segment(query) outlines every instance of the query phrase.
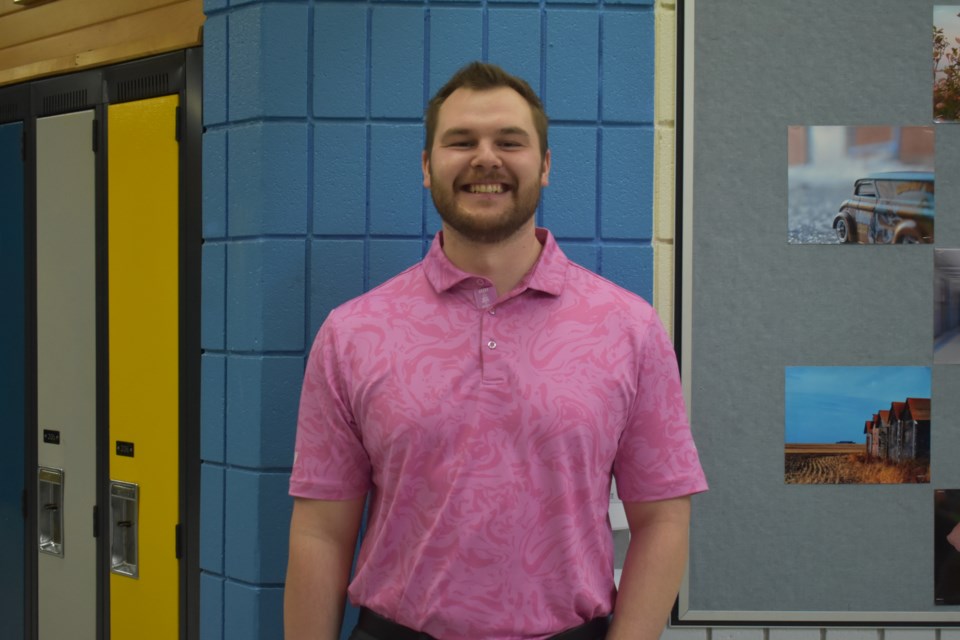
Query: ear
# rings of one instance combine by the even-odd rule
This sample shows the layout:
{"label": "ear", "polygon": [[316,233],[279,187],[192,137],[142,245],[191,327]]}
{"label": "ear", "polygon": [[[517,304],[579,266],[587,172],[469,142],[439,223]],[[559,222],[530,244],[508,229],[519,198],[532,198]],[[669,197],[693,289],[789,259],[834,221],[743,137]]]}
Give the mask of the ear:
{"label": "ear", "polygon": [[431,188],[430,177],[430,158],[428,153],[425,149],[422,153],[422,162],[423,184],[424,188]]}
{"label": "ear", "polygon": [[549,149],[547,149],[544,155],[541,170],[541,186],[548,186],[549,182],[549,176],[551,161],[551,154]]}

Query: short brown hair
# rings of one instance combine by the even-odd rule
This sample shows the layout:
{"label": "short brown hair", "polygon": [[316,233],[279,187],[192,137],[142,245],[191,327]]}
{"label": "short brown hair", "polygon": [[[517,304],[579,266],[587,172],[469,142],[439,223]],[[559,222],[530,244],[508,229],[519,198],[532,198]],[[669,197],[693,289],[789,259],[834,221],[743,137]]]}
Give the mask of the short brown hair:
{"label": "short brown hair", "polygon": [[522,96],[530,106],[534,124],[540,143],[541,158],[545,156],[548,145],[547,139],[548,119],[540,99],[524,79],[509,74],[497,65],[478,61],[474,61],[461,68],[450,79],[433,97],[428,104],[425,116],[425,125],[426,133],[424,149],[429,154],[432,148],[438,122],[439,112],[444,101],[455,91],[460,88],[479,90],[507,87],[512,89]]}

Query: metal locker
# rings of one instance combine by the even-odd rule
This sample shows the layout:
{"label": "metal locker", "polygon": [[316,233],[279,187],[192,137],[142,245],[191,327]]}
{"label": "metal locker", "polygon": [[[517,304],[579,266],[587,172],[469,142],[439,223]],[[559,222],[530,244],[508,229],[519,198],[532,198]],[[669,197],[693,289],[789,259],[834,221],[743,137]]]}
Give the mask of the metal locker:
{"label": "metal locker", "polygon": [[179,563],[177,555],[180,488],[179,481],[179,263],[179,168],[176,129],[178,95],[108,105],[107,110],[107,191],[109,334],[109,474],[111,483],[110,562],[110,637],[166,640],[177,637],[179,620]]}
{"label": "metal locker", "polygon": [[96,635],[96,541],[93,535],[93,516],[96,503],[96,220],[95,156],[92,143],[94,111],[79,112],[36,119],[36,262],[37,362],[37,509],[38,529],[37,590],[38,636],[40,640],[93,639]]}
{"label": "metal locker", "polygon": [[25,424],[25,308],[24,163],[21,152],[24,127],[22,121],[0,125],[0,275],[0,407],[0,436],[4,444],[0,447],[0,567],[4,568],[0,573],[0,615],[5,631],[15,638],[23,637],[25,597],[25,524],[21,502],[24,494]]}

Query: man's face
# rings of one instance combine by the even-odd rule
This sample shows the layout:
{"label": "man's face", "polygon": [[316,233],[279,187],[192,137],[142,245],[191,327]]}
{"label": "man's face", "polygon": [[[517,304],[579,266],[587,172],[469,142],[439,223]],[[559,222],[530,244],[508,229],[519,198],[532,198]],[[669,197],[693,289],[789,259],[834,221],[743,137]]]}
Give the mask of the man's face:
{"label": "man's face", "polygon": [[422,158],[424,186],[430,189],[434,203],[445,225],[473,242],[496,243],[511,236],[531,221],[538,204],[541,186],[547,186],[550,164],[549,149],[541,159],[539,138],[535,129],[530,107],[520,94],[506,86],[487,90],[456,89],[443,103],[439,111],[433,146]]}

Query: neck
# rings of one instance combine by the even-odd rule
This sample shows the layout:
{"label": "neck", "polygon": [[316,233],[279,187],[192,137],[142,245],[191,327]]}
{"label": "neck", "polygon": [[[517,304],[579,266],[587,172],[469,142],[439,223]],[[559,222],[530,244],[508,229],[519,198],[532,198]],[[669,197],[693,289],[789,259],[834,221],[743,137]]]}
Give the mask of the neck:
{"label": "neck", "polygon": [[511,291],[530,269],[539,257],[542,247],[536,236],[534,223],[531,219],[530,223],[505,240],[495,243],[480,243],[467,239],[445,224],[443,226],[444,237],[443,250],[448,259],[458,268],[472,274],[485,277],[492,281],[499,296]]}

